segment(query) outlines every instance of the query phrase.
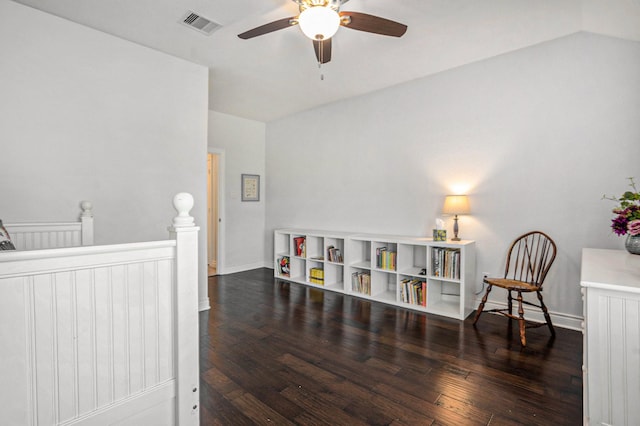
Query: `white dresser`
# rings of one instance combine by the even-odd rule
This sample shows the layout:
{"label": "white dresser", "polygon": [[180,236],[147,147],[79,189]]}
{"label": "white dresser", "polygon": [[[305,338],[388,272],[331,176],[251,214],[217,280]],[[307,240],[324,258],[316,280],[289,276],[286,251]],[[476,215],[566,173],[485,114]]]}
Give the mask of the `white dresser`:
{"label": "white dresser", "polygon": [[584,362],[583,366],[584,394],[584,424],[593,425],[640,425],[640,257],[620,250],[582,249],[581,281],[584,303]]}

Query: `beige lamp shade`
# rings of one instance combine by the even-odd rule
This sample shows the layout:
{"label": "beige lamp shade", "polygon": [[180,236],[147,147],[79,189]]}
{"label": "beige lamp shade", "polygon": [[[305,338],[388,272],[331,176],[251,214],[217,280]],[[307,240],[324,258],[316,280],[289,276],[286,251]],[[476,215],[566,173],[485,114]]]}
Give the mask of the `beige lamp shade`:
{"label": "beige lamp shade", "polygon": [[443,210],[443,214],[459,215],[468,214],[470,213],[470,210],[468,198],[466,195],[447,195],[445,199]]}

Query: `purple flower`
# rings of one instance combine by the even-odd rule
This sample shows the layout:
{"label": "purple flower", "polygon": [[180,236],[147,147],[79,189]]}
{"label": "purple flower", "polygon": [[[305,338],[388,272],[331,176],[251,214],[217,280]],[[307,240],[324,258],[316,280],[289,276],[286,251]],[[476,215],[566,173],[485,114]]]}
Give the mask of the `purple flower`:
{"label": "purple flower", "polygon": [[633,236],[640,235],[640,191],[637,189],[633,178],[628,178],[630,182],[629,185],[634,191],[626,191],[622,196],[618,198],[603,196],[603,199],[607,199],[618,202],[618,205],[611,210],[615,215],[611,222],[611,227],[614,233],[619,236],[625,235],[628,233]]}
{"label": "purple flower", "polygon": [[615,234],[619,236],[624,235],[627,233],[627,229],[628,221],[625,216],[621,215],[620,215],[613,219],[612,220],[612,224],[611,226]]}

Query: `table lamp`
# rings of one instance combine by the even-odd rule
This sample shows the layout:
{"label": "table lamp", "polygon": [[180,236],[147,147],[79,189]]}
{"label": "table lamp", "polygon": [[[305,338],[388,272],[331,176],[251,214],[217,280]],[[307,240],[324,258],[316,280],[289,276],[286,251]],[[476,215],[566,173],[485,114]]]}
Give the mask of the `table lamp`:
{"label": "table lamp", "polygon": [[445,199],[443,210],[443,214],[447,214],[454,215],[454,228],[453,226],[454,237],[450,240],[455,241],[460,241],[460,238],[458,236],[458,215],[469,214],[470,212],[468,197],[465,195],[447,195]]}

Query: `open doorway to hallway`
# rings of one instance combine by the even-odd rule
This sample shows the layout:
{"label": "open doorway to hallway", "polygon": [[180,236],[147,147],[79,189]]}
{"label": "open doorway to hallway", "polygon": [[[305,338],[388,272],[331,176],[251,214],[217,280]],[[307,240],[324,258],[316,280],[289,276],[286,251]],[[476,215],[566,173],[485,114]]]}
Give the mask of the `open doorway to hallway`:
{"label": "open doorway to hallway", "polygon": [[207,249],[208,267],[208,276],[217,275],[219,264],[219,258],[218,254],[219,246],[219,225],[220,221],[219,206],[219,201],[220,197],[219,190],[220,155],[213,153],[208,153],[207,160],[207,199],[208,197],[207,210],[208,232],[207,239],[208,245]]}

